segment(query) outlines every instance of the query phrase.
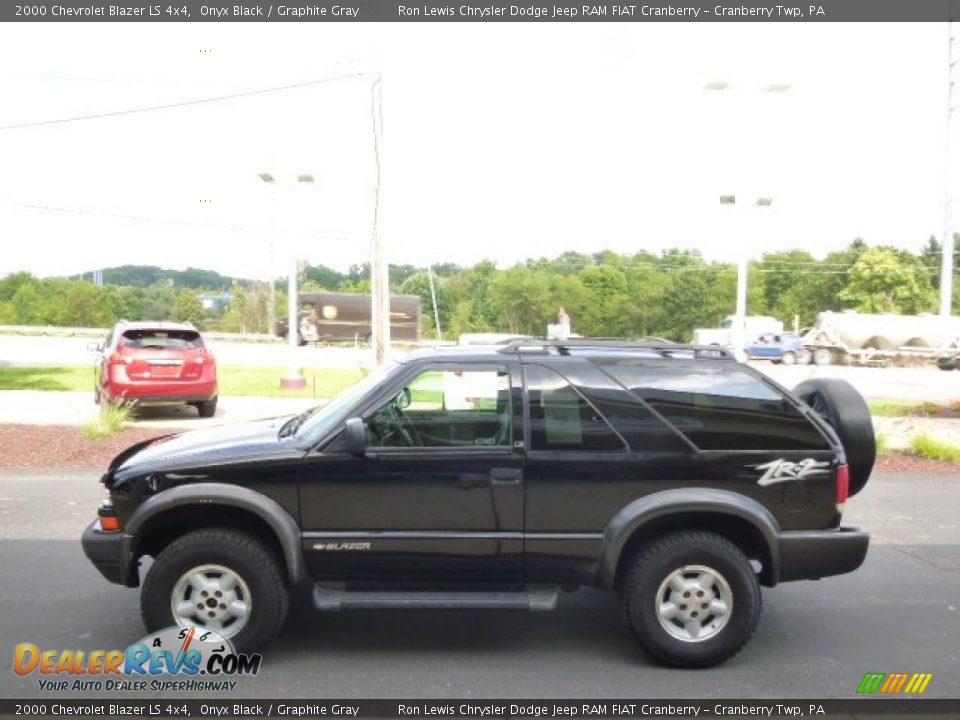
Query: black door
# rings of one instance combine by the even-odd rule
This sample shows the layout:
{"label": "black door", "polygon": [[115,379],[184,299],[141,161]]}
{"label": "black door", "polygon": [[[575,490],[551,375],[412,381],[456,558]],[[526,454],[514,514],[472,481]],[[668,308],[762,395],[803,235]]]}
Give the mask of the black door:
{"label": "black door", "polygon": [[327,451],[307,457],[301,484],[301,510],[304,548],[308,566],[317,578],[385,580],[413,579],[484,580],[522,580],[523,567],[523,455],[513,442],[520,439],[520,377],[512,377],[508,365],[444,363],[419,366],[406,375],[387,401],[364,412],[368,444],[365,458],[344,453],[335,442]]}

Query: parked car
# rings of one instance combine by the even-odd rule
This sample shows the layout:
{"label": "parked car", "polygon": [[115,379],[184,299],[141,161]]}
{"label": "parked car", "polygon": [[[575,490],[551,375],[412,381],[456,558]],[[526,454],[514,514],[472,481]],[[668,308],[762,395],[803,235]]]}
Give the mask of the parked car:
{"label": "parked car", "polygon": [[290,417],[192,431],[134,445],[113,459],[102,479],[108,495],[81,539],[85,553],[106,579],[132,588],[141,584],[140,558],[154,557],[141,589],[141,613],[150,631],[175,625],[215,630],[244,652],[271,641],[285,622],[291,592],[309,590],[317,611],[396,608],[552,610],[560,591],[591,585],[619,593],[629,630],[650,655],[670,665],[697,667],[718,663],[740,651],[755,630],[761,611],[761,586],[849,573],[861,565],[868,549],[868,533],[840,525],[846,498],[864,488],[874,463],[875,445],[870,414],[862,397],[845,380],[806,380],[791,392],[717,348],[665,343],[518,340],[499,347],[458,347],[416,352],[368,375],[328,404]]}
{"label": "parked car", "polygon": [[91,347],[98,353],[95,371],[94,401],[98,403],[113,403],[128,401],[141,405],[189,404],[197,408],[200,417],[208,418],[215,414],[218,397],[217,371],[214,356],[207,348],[198,330],[190,323],[121,322],[114,326],[104,341]]}
{"label": "parked car", "polygon": [[798,363],[808,363],[810,359],[810,354],[805,348],[800,336],[795,333],[784,332],[782,333],[762,333],[746,345],[746,352],[749,359],[768,359],[775,363],[781,363],[785,365],[792,365]]}
{"label": "parked car", "polygon": [[960,352],[955,352],[939,357],[937,360],[937,365],[939,369],[946,371],[960,369]]}

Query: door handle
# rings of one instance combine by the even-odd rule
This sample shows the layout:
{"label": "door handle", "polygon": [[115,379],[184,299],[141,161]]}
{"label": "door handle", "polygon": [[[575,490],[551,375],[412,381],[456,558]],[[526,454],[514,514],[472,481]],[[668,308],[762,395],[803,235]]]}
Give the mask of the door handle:
{"label": "door handle", "polygon": [[491,484],[496,485],[519,484],[522,478],[522,470],[514,468],[495,468],[490,471]]}

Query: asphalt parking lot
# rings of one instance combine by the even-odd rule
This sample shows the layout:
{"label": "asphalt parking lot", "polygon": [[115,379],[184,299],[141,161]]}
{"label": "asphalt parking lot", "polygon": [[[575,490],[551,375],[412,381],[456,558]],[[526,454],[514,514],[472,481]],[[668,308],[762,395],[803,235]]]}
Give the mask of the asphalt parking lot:
{"label": "asphalt parking lot", "polygon": [[[948,475],[875,476],[863,492],[849,503],[846,522],[870,529],[874,541],[865,565],[854,574],[822,581],[787,584],[764,592],[764,613],[755,637],[743,652],[721,667],[698,671],[669,670],[656,666],[636,648],[620,618],[615,597],[592,589],[564,596],[557,612],[538,614],[502,612],[365,612],[319,615],[298,597],[281,637],[266,650],[261,675],[240,681],[232,697],[409,697],[541,697],[704,698],[737,695],[756,698],[851,697],[865,672],[932,672],[926,697],[955,697],[960,694],[958,629],[960,620],[960,481]],[[13,645],[27,640],[45,649],[119,649],[142,637],[137,592],[106,583],[83,557],[78,538],[99,500],[97,473],[86,471],[0,471],[0,606],[3,610],[0,639],[5,669],[0,674],[0,692],[6,697],[55,697],[39,691],[35,677],[19,678],[10,671]]]}

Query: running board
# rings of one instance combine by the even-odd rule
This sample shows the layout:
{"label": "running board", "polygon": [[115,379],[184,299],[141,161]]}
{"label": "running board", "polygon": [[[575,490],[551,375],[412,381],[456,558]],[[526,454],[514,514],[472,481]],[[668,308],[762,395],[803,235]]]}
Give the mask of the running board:
{"label": "running board", "polygon": [[313,597],[315,608],[321,611],[334,611],[360,609],[476,609],[546,611],[555,610],[558,598],[558,589],[554,587],[531,589],[523,591],[379,591],[345,590],[318,585],[314,586]]}

